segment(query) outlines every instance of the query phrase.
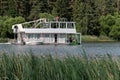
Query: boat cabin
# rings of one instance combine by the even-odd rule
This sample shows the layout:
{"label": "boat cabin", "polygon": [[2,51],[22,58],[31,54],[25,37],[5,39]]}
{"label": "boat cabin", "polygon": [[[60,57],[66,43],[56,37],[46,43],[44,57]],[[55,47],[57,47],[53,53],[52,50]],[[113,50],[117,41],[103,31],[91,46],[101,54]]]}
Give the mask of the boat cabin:
{"label": "boat cabin", "polygon": [[81,42],[81,33],[77,33],[76,30],[75,22],[62,21],[63,20],[57,21],[56,20],[50,21],[45,18],[43,18],[38,20],[23,23],[19,24],[16,24],[12,26],[13,31],[14,35],[15,42],[14,40],[14,42],[18,44],[74,44],[72,43],[80,44]]}

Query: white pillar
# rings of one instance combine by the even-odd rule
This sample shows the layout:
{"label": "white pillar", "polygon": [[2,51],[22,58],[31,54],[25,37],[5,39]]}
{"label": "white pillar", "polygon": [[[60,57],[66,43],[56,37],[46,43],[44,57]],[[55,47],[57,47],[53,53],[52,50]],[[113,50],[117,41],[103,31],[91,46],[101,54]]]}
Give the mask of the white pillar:
{"label": "white pillar", "polygon": [[66,41],[65,41],[67,44],[67,32],[66,35]]}

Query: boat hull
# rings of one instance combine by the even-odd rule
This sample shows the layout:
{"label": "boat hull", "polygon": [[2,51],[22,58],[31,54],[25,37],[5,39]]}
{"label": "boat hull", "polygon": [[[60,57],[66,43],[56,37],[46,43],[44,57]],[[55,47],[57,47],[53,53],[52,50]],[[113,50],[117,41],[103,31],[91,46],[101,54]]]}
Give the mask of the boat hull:
{"label": "boat hull", "polygon": [[36,41],[32,41],[30,42],[25,42],[25,45],[40,45],[44,43],[42,42]]}

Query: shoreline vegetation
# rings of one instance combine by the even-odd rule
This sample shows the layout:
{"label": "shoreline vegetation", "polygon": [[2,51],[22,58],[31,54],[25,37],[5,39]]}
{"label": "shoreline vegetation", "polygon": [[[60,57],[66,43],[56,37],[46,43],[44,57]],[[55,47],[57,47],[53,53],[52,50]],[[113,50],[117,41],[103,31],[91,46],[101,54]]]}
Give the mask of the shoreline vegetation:
{"label": "shoreline vegetation", "polygon": [[82,42],[116,42],[118,40],[115,40],[106,36],[100,36],[100,37],[88,35],[83,35],[82,38]]}
{"label": "shoreline vegetation", "polygon": [[[82,38],[82,42],[116,42],[118,40],[115,40],[106,36],[100,36],[100,37],[88,35],[82,35],[81,40]],[[13,41],[13,39],[4,38],[0,38],[0,43],[4,43]]]}
{"label": "shoreline vegetation", "polygon": [[0,43],[5,43],[9,41],[9,39],[7,38],[0,38]]}
{"label": "shoreline vegetation", "polygon": [[0,80],[49,80],[47,79],[52,80],[119,80],[120,78],[120,74],[119,76],[120,70],[120,58],[116,58],[108,54],[109,55],[102,55],[104,56],[97,58],[99,57],[87,57],[87,55],[86,54],[75,56],[67,56],[62,58],[56,57],[51,56],[53,55],[38,56],[31,54],[24,54],[18,55],[12,54],[14,55],[8,55],[4,53],[0,55]]}

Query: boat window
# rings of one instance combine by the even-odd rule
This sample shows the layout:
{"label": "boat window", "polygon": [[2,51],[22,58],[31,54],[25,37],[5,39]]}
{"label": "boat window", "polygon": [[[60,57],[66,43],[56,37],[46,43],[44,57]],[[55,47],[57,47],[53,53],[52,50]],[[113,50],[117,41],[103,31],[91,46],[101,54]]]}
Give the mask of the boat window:
{"label": "boat window", "polygon": [[40,34],[28,34],[28,38],[38,38],[36,39],[40,38]]}
{"label": "boat window", "polygon": [[40,38],[40,34],[36,34],[36,37],[39,38]]}
{"label": "boat window", "polygon": [[74,28],[74,24],[72,23],[67,23],[67,28]]}
{"label": "boat window", "polygon": [[51,23],[51,28],[59,28],[59,24],[57,23]]}
{"label": "boat window", "polygon": [[60,28],[66,28],[66,23],[60,23]]}
{"label": "boat window", "polygon": [[49,34],[45,34],[45,37],[49,37]]}
{"label": "boat window", "polygon": [[60,34],[60,38],[65,38],[65,34]]}

